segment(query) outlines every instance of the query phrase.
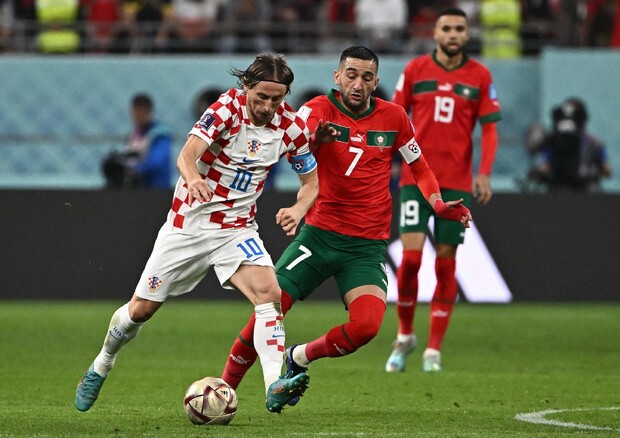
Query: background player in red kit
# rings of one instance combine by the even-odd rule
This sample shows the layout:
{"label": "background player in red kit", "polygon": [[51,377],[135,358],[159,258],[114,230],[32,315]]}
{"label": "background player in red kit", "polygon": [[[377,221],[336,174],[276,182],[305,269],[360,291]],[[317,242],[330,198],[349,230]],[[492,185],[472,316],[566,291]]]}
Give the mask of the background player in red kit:
{"label": "background player in red kit", "polygon": [[[341,297],[349,312],[349,321],[332,329],[325,335],[308,343],[289,347],[286,351],[287,377],[305,372],[310,362],[323,357],[338,357],[352,353],[375,337],[380,327],[385,311],[387,280],[385,268],[385,253],[390,232],[392,204],[389,188],[392,159],[399,152],[411,169],[425,196],[440,216],[467,226],[471,218],[470,212],[458,201],[443,203],[435,177],[426,162],[415,139],[412,125],[402,107],[370,96],[378,84],[378,57],[365,47],[350,47],[342,53],[334,79],[339,88],[309,101],[297,113],[306,120],[311,133],[327,124],[331,135],[314,140],[314,154],[318,164],[319,194],[314,206],[307,212],[302,230],[285,251],[276,266],[278,280],[282,290],[282,311],[287,312],[295,301],[307,298],[318,285],[331,276],[335,277]],[[236,388],[257,356],[251,341],[255,323],[253,315],[232,348],[222,378]]]}
{"label": "background player in red kit", "polygon": [[[443,196],[447,198],[463,198],[466,206],[470,206],[473,191],[478,201],[485,205],[492,197],[489,178],[498,142],[498,137],[495,123],[501,119],[500,109],[490,73],[485,66],[467,57],[463,50],[469,37],[467,16],[461,9],[446,9],[440,13],[435,26],[434,34],[436,49],[433,53],[416,58],[408,63],[397,84],[393,100],[411,114],[417,139],[424,148],[424,155],[437,178]],[[423,356],[422,369],[427,372],[441,371],[440,349],[457,295],[457,285],[455,275],[455,261],[457,246],[464,241],[464,229],[462,225],[437,216],[427,202],[409,169],[404,166],[401,177],[400,212],[400,230],[404,256],[397,275],[399,329],[392,353],[386,364],[386,372],[397,372],[405,370],[406,358],[417,346],[413,323],[418,291],[418,276],[429,217],[435,215],[434,241],[437,256],[435,266],[437,282],[431,305],[429,342]],[[472,134],[477,119],[482,124],[482,153],[478,174],[472,184],[472,161],[473,157]]]}

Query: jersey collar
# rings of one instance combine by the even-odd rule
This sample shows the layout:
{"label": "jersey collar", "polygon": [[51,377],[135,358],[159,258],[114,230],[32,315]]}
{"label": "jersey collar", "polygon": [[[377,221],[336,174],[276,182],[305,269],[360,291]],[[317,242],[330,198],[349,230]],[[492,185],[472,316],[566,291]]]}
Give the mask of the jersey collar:
{"label": "jersey collar", "polygon": [[339,91],[335,90],[336,89],[331,89],[327,95],[328,99],[343,113],[352,118],[356,120],[367,116],[373,112],[375,108],[375,101],[374,97],[370,96],[370,104],[369,108],[365,112],[358,115],[354,114],[347,109],[338,99]]}
{"label": "jersey collar", "polygon": [[437,54],[437,49],[434,49],[431,55],[432,60],[441,68],[446,71],[453,71],[457,69],[462,67],[468,60],[469,58],[466,53],[463,52],[463,55],[462,62],[458,65],[451,69],[448,69],[439,62],[436,56]]}

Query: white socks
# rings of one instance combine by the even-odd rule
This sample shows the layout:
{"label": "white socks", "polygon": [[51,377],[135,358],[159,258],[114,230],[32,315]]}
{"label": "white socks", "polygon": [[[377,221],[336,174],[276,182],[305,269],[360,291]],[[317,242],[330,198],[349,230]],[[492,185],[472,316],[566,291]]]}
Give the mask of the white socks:
{"label": "white socks", "polygon": [[306,348],[307,344],[301,344],[296,346],[293,350],[292,356],[295,363],[300,366],[306,368],[309,366],[310,362],[306,355]]}
{"label": "white socks", "polygon": [[143,324],[132,321],[129,314],[129,303],[127,303],[118,309],[113,315],[111,319],[109,329],[104,341],[103,347],[99,354],[94,361],[94,371],[101,376],[105,377],[113,367],[117,355],[121,348],[138,334]]}
{"label": "white socks", "polygon": [[266,391],[273,382],[278,379],[281,373],[283,362],[283,356],[285,341],[285,333],[284,326],[282,322],[283,317],[280,303],[272,303],[259,304],[255,306],[255,323],[253,339],[255,348],[261,363]]}
{"label": "white socks", "polygon": [[402,343],[407,343],[411,341],[414,335],[412,334],[404,334],[398,333],[397,336],[397,342]]}

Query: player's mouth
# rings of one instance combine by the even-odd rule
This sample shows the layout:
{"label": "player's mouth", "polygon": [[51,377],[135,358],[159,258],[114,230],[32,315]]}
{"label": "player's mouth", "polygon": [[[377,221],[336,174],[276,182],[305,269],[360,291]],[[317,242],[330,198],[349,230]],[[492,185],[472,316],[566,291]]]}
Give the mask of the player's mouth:
{"label": "player's mouth", "polygon": [[349,98],[354,101],[356,102],[360,102],[363,101],[363,95],[359,93],[353,92],[355,93],[350,93]]}

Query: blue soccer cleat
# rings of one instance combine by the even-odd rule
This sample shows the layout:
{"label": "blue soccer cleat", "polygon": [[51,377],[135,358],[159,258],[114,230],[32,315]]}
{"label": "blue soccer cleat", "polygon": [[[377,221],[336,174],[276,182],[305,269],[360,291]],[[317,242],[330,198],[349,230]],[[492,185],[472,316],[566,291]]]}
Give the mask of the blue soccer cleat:
{"label": "blue soccer cleat", "polygon": [[303,395],[309,384],[309,377],[307,374],[303,373],[293,376],[288,373],[286,375],[281,377],[270,385],[266,397],[266,406],[269,411],[273,413],[280,413],[286,404],[293,398],[299,398]]}
{"label": "blue soccer cleat", "polygon": [[[293,356],[293,350],[299,344],[294,344],[286,349],[285,353],[286,357],[285,362],[286,360],[287,371],[286,376],[295,376],[299,374],[307,372],[307,368],[299,365],[294,361]],[[288,402],[289,406],[294,406],[300,401],[300,397],[292,397]]]}
{"label": "blue soccer cleat", "polygon": [[75,405],[78,410],[84,412],[91,408],[98,396],[102,386],[106,378],[101,376],[94,371],[92,363],[91,365],[80,381],[76,390]]}
{"label": "blue soccer cleat", "polygon": [[412,335],[409,341],[404,342],[394,341],[393,346],[393,350],[386,364],[385,370],[390,373],[397,372],[403,372],[406,367],[407,356],[411,354],[415,349],[417,344],[417,340],[415,335]]}

